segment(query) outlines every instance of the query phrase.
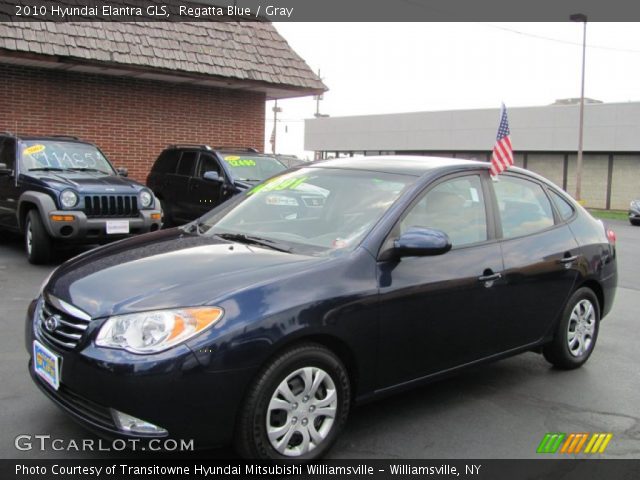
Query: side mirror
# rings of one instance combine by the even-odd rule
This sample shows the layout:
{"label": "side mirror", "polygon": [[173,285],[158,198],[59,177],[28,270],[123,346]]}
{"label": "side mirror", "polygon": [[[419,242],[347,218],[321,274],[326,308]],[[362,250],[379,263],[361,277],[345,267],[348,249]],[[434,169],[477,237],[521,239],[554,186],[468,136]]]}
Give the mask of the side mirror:
{"label": "side mirror", "polygon": [[128,169],[126,168],[117,168],[117,173],[119,176],[128,177]]}
{"label": "side mirror", "polygon": [[394,241],[393,255],[397,258],[408,256],[431,256],[444,254],[450,250],[452,246],[449,237],[445,232],[435,229],[419,227],[412,227]]}
{"label": "side mirror", "polygon": [[207,171],[203,173],[203,178],[207,180],[218,182],[222,182],[223,180],[220,176],[218,172],[214,171]]}
{"label": "side mirror", "polygon": [[7,164],[3,163],[0,163],[0,175],[10,175],[14,172],[12,170],[8,168]]}

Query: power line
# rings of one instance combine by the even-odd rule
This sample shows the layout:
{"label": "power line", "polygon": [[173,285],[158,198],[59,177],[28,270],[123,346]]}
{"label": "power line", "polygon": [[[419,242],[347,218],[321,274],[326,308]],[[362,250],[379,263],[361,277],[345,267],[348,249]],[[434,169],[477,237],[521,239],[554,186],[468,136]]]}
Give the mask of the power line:
{"label": "power line", "polygon": [[[548,41],[582,47],[581,42],[577,42],[550,37],[545,36],[522,31],[511,28],[488,23],[479,22],[479,24],[492,28],[528,37]],[[596,49],[626,53],[640,53],[640,50],[598,45],[589,45],[588,43],[587,48]]]}

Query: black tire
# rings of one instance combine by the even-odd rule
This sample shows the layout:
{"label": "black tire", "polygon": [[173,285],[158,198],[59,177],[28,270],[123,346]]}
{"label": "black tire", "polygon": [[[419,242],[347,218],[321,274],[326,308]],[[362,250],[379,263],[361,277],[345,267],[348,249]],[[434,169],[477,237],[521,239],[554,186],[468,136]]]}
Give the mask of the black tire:
{"label": "black tire", "polygon": [[28,261],[33,264],[45,264],[50,261],[52,249],[52,241],[43,224],[38,211],[33,209],[28,212],[26,218],[24,232],[25,249],[27,254]]}
{"label": "black tire", "polygon": [[[267,364],[254,381],[239,412],[234,441],[236,450],[241,457],[252,459],[275,460],[291,459],[308,460],[319,458],[328,451],[344,426],[348,417],[351,399],[351,390],[347,370],[337,356],[320,344],[306,343],[288,349]],[[319,416],[314,421],[310,405],[314,402],[322,403],[323,399],[330,398],[330,390],[324,389],[324,383],[318,390],[320,397],[307,398],[306,404],[300,403],[300,410],[293,410],[293,406],[299,403],[291,404],[292,410],[282,410],[269,413],[269,405],[278,388],[287,378],[300,370],[312,368],[317,378],[319,370],[327,374],[335,387],[337,398],[335,414],[332,423],[324,423],[330,418]],[[314,446],[304,453],[293,456],[280,453],[272,444],[267,435],[267,418],[272,422],[281,421],[273,428],[287,428],[294,431],[285,445],[286,434],[279,440],[290,452],[295,449],[303,449],[304,434],[295,429],[310,431],[311,424],[315,433],[326,428],[325,436]],[[303,385],[301,377],[293,377],[288,384],[293,392]],[[300,415],[300,423],[293,425]],[[298,390],[300,396],[305,393]],[[306,413],[299,413],[306,408]]]}
{"label": "black tire", "polygon": [[634,226],[640,226],[640,220],[636,220],[630,219],[630,224]]}
{"label": "black tire", "polygon": [[[562,316],[558,324],[553,341],[544,347],[543,352],[545,359],[559,369],[574,369],[583,365],[589,358],[595,347],[598,335],[600,322],[600,307],[596,296],[590,288],[582,287],[573,294],[567,303],[563,311]],[[594,311],[591,323],[585,320],[581,328],[579,318],[592,317],[587,314],[579,316],[580,312],[587,313],[586,305],[590,305]],[[573,331],[572,342],[568,339]],[[579,328],[586,333],[582,335]],[[581,342],[584,348],[578,347]],[[579,315],[574,315],[574,309]],[[590,326],[592,323],[593,327],[592,332]]]}

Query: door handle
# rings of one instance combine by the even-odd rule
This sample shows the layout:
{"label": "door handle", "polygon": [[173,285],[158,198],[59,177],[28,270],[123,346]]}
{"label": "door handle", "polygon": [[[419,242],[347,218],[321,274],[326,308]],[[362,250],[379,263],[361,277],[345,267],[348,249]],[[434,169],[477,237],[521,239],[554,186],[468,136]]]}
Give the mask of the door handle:
{"label": "door handle", "polygon": [[578,256],[570,256],[568,257],[562,257],[564,258],[558,260],[558,263],[563,264],[568,270],[574,262],[578,259]]}
{"label": "door handle", "polygon": [[501,273],[492,273],[491,270],[485,270],[484,274],[482,276],[478,277],[478,281],[483,282],[484,282],[485,289],[486,288],[491,288],[494,284],[495,281],[501,279],[499,278],[503,278]]}

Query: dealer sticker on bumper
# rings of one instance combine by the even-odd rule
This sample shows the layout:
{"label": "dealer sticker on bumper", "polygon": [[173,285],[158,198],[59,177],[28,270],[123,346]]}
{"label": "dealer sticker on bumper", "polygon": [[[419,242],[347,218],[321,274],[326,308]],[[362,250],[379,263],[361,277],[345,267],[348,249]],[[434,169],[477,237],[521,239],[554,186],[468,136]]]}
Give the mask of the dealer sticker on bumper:
{"label": "dealer sticker on bumper", "polygon": [[106,234],[129,234],[129,220],[111,220],[106,222]]}
{"label": "dealer sticker on bumper", "polygon": [[61,361],[60,357],[53,353],[38,341],[34,340],[33,345],[33,357],[35,373],[39,376],[56,390],[59,388],[60,382],[60,373]]}

